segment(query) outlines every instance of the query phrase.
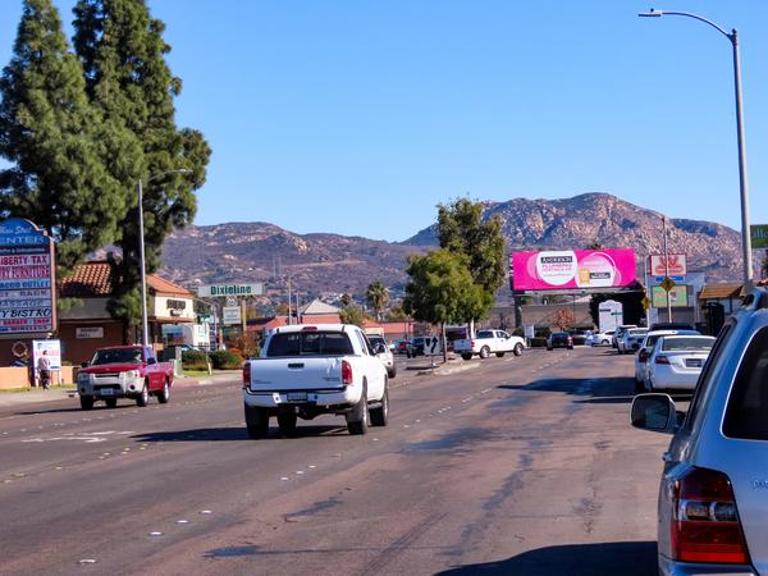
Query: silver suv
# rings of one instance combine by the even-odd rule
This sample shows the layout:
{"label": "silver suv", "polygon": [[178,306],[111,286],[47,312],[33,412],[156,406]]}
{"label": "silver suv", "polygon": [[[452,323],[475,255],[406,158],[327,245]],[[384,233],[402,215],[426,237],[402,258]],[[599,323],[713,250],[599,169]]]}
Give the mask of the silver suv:
{"label": "silver suv", "polygon": [[664,457],[665,465],[660,487],[658,513],[658,559],[660,573],[664,575],[737,574],[768,575],[768,291],[759,289],[748,296],[742,309],[724,326],[701,373],[687,413],[678,412],[672,399],[667,394],[645,394],[636,397],[632,405],[631,416],[632,425],[639,428],[675,434]]}

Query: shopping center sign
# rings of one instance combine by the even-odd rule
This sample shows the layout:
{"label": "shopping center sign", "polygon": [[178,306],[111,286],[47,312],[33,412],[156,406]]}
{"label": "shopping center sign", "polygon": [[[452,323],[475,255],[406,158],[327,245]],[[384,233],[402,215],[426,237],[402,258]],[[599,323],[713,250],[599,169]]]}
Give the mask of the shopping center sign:
{"label": "shopping center sign", "polygon": [[56,330],[56,305],[54,243],[47,233],[28,220],[16,218],[0,221],[0,337],[11,337],[37,335],[45,335]]}
{"label": "shopping center sign", "polygon": [[202,285],[198,286],[198,297],[242,297],[263,295],[263,283],[250,283],[248,284],[228,284]]}

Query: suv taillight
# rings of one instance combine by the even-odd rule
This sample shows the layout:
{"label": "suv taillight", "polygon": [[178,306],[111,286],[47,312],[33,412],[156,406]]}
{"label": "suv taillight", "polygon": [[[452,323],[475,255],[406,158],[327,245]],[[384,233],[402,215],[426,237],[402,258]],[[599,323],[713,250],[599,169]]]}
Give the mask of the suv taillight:
{"label": "suv taillight", "polygon": [[344,360],[342,361],[341,370],[342,384],[346,386],[352,385],[353,381],[353,374],[351,365],[348,361]]}
{"label": "suv taillight", "polygon": [[250,361],[246,360],[243,365],[242,372],[242,383],[244,389],[250,384],[251,378],[251,368]]}
{"label": "suv taillight", "polygon": [[738,515],[735,499],[730,480],[724,473],[708,469],[691,467],[675,480],[671,488],[673,510],[671,532],[672,558],[685,562],[735,564],[749,564],[749,556]]}

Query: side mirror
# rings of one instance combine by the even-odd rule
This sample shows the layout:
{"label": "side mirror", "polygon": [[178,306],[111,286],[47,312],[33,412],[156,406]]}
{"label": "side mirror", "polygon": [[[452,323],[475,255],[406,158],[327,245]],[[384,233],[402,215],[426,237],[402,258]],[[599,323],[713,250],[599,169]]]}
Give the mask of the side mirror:
{"label": "side mirror", "polygon": [[381,343],[379,343],[374,346],[374,350],[375,354],[382,354],[387,352],[387,349],[385,345]]}
{"label": "side mirror", "polygon": [[668,394],[655,394],[642,394],[635,397],[631,406],[631,423],[633,427],[645,430],[674,434],[679,424],[679,416],[673,400]]}
{"label": "side mirror", "polygon": [[85,361],[80,364],[81,368],[87,368],[89,366],[89,362]]}

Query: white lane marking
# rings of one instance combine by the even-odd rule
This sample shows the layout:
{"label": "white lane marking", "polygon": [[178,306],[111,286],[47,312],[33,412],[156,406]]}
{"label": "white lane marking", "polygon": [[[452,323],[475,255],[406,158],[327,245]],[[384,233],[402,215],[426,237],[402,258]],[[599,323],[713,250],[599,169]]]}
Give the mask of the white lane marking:
{"label": "white lane marking", "polygon": [[291,479],[288,477],[281,477],[281,481],[287,481]]}
{"label": "white lane marking", "polygon": [[205,515],[211,515],[212,513],[212,511],[207,509],[206,510],[202,510],[201,509],[200,514]]}
{"label": "white lane marking", "polygon": [[162,536],[163,534],[163,532],[159,531],[153,531],[149,533],[149,536],[155,537]]}
{"label": "white lane marking", "polygon": [[92,565],[97,563],[97,559],[87,558],[85,559],[80,559],[78,562],[79,565]]}
{"label": "white lane marking", "polygon": [[189,524],[189,520],[184,519],[180,519],[176,521],[176,524],[182,525]]}
{"label": "white lane marking", "polygon": [[25,443],[39,443],[61,441],[81,441],[85,443],[97,443],[101,442],[106,441],[106,438],[92,437],[70,436],[64,437],[36,438],[25,439],[20,442]]}
{"label": "white lane marking", "polygon": [[309,465],[308,468],[313,469],[317,468],[316,467],[315,465]]}
{"label": "white lane marking", "polygon": [[294,472],[298,475],[303,475],[304,473],[305,472],[301,470]]}

